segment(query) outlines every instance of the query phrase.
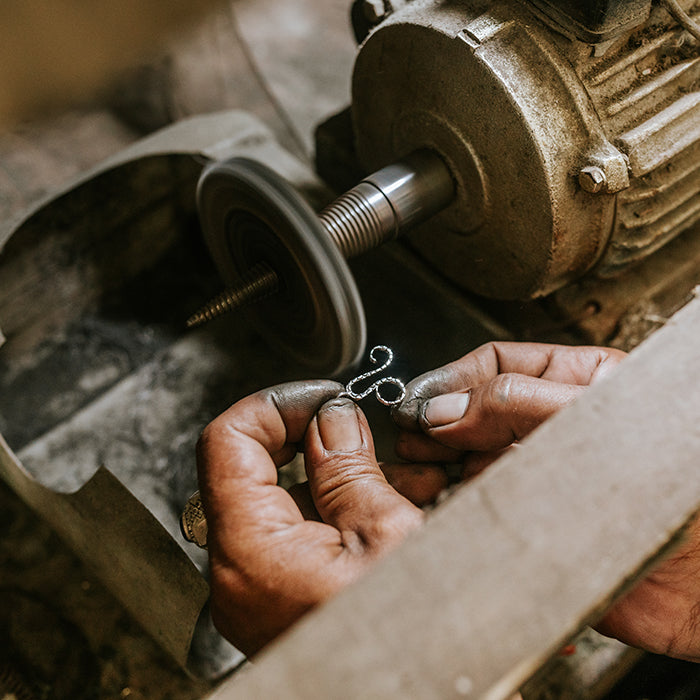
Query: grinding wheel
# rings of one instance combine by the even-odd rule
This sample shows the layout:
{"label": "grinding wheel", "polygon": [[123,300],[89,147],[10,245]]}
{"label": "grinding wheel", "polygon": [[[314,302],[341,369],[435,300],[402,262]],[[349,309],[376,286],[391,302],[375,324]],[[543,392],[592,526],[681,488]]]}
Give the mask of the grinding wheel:
{"label": "grinding wheel", "polygon": [[198,211],[204,238],[214,261],[225,283],[232,288],[255,266],[262,263],[275,272],[278,279],[278,292],[248,308],[248,312],[255,325],[270,341],[302,363],[323,375],[334,375],[358,361],[366,344],[366,324],[363,306],[353,277],[343,256],[324,228],[317,215],[304,200],[283,178],[259,162],[243,158],[235,158],[207,166],[200,179],[197,192]]}

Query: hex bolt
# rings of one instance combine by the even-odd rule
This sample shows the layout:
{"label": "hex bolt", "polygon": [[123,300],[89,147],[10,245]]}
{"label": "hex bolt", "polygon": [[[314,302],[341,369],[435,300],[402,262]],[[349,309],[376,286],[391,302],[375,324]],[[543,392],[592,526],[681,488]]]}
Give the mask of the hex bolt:
{"label": "hex bolt", "polygon": [[606,176],[603,170],[597,166],[587,166],[582,168],[579,174],[579,184],[584,191],[594,194],[603,191],[607,182]]}
{"label": "hex bolt", "polygon": [[[395,238],[410,228],[421,223],[449,205],[454,198],[455,190],[451,174],[442,159],[432,151],[421,150],[368,176],[356,186],[338,198],[318,215],[324,230],[346,258],[354,257]],[[237,287],[223,292],[187,320],[187,327],[195,327],[229,311],[273,294],[277,288],[278,278],[273,269],[267,266],[263,269],[252,269]]]}

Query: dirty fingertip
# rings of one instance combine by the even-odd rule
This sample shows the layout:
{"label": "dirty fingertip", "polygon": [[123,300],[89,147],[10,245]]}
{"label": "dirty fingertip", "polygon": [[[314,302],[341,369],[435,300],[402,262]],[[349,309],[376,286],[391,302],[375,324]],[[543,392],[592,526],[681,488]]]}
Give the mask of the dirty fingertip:
{"label": "dirty fingertip", "polygon": [[414,431],[418,428],[424,400],[415,396],[406,398],[400,403],[392,408],[392,418],[398,427],[405,430]]}

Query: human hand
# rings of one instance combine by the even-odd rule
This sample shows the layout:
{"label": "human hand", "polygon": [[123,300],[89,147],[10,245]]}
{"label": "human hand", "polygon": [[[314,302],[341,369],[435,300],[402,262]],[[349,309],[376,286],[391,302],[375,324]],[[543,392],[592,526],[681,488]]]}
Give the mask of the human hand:
{"label": "human hand", "polygon": [[[481,347],[457,361],[425,374],[408,384],[406,398],[394,411],[394,418],[402,430],[397,445],[398,455],[409,460],[462,463],[464,479],[472,477],[562,407],[572,402],[590,384],[606,376],[626,355],[618,350],[588,347],[571,347],[523,343],[493,343]],[[678,550],[611,607],[597,626],[600,632],[649,651],[700,662],[700,519],[688,527],[683,543]]]}
{"label": "human hand", "polygon": [[626,355],[612,348],[576,347],[531,343],[493,342],[482,346],[454,362],[421,375],[407,385],[405,399],[393,412],[394,419],[401,430],[396,447],[399,457],[409,460],[463,464],[463,478],[474,476],[558,410],[572,402],[591,384],[606,376]]}
{"label": "human hand", "polygon": [[[310,609],[359,577],[376,560],[400,543],[409,531],[421,525],[423,513],[388,484],[375,459],[371,432],[362,411],[349,399],[336,399],[343,386],[327,381],[290,383],[261,391],[236,403],[207,427],[198,442],[197,457],[201,495],[208,525],[212,617],[219,631],[248,656],[256,652]],[[277,485],[277,468],[289,462],[303,445],[308,484],[288,492]]]}

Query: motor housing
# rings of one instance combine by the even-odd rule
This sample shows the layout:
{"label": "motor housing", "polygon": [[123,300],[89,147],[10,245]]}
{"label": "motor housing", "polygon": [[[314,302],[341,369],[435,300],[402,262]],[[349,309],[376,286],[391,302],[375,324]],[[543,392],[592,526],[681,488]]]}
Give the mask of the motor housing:
{"label": "motor housing", "polygon": [[[431,148],[444,158],[456,181],[458,195],[454,205],[408,238],[419,254],[464,288],[492,298],[519,299],[546,295],[587,273],[603,277],[615,275],[648,256],[700,219],[700,61],[698,43],[659,6],[638,16],[644,23],[631,29],[623,23],[615,36],[594,44],[582,39],[533,4],[515,0],[448,3],[432,0],[414,0],[398,7],[377,25],[362,44],[354,69],[352,113],[357,153],[366,169],[374,169],[419,148]],[[685,2],[689,13],[697,17],[700,7]]]}

